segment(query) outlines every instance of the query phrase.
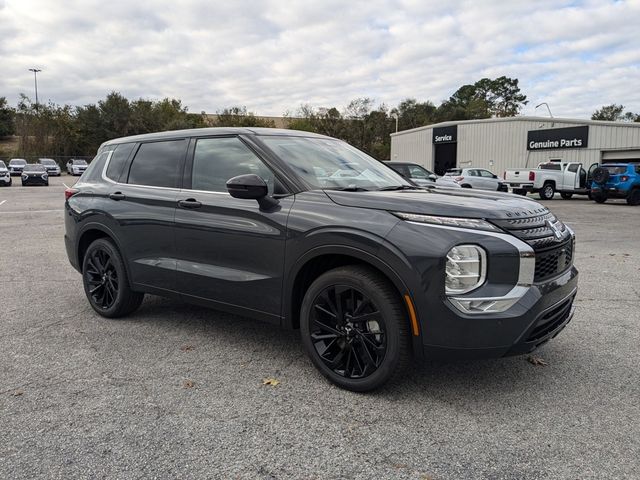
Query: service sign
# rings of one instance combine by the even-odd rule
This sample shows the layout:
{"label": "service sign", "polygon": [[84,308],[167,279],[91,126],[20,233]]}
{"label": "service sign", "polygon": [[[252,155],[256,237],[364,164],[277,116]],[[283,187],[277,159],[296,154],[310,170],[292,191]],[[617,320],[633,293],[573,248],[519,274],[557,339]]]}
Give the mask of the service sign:
{"label": "service sign", "polygon": [[587,148],[588,144],[588,126],[581,126],[577,127],[559,128],[528,131],[527,144],[527,150],[567,149],[580,148]]}
{"label": "service sign", "polygon": [[435,128],[433,130],[433,144],[450,143],[457,143],[457,125],[452,125],[454,126]]}

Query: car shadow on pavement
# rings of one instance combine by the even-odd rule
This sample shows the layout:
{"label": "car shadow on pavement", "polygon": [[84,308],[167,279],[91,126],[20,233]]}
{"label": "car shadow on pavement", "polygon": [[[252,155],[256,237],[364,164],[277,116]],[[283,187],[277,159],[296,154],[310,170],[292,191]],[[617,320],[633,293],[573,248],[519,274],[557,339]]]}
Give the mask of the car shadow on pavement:
{"label": "car shadow on pavement", "polygon": [[[286,368],[294,378],[296,375],[315,376],[317,381],[331,388],[336,388],[324,380],[306,357],[299,339],[299,331],[288,330],[249,318],[189,304],[157,297],[148,297],[137,313],[125,319],[134,323],[151,325],[156,330],[172,330],[172,337],[179,338],[181,342],[197,342],[203,345],[215,340],[217,347],[233,349],[240,348],[254,356],[253,361],[257,364],[269,362]],[[521,398],[538,394],[547,381],[549,367],[530,363],[527,355],[495,359],[444,361],[428,361],[412,365],[400,381],[367,395],[381,396],[389,400],[414,402],[430,400],[467,405],[471,402],[491,402],[498,399],[501,403],[510,392]],[[550,344],[534,354],[544,356],[548,353],[557,360],[570,354]]]}

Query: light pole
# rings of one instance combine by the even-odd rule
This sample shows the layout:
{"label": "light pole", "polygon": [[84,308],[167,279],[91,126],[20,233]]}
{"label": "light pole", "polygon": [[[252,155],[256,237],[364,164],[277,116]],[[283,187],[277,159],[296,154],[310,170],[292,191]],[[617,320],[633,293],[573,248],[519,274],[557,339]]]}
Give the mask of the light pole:
{"label": "light pole", "polygon": [[[547,108],[549,115],[552,119],[554,118],[551,111],[549,106],[547,102],[543,102],[537,105],[536,106],[534,110],[538,108],[543,105]],[[552,122],[552,127],[554,126],[554,122]]]}
{"label": "light pole", "polygon": [[393,113],[392,112],[391,117],[395,119],[395,131],[397,134],[398,130],[398,121],[399,117],[397,113]]}
{"label": "light pole", "polygon": [[35,94],[35,103],[36,111],[38,111],[38,98],[37,79],[37,73],[43,71],[40,69],[35,68],[31,68],[28,70],[34,73]]}

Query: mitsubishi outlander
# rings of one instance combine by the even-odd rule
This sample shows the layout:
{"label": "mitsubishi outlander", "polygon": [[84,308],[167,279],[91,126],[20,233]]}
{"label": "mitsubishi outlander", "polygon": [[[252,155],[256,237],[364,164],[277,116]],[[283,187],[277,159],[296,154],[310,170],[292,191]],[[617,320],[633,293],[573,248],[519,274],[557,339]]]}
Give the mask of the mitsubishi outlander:
{"label": "mitsubishi outlander", "polygon": [[521,196],[466,189],[417,187],[390,168],[340,140],[307,132],[253,128],[208,128],[140,135],[106,141],[78,182],[66,191],[66,247],[70,263],[81,273],[87,300],[98,314],[111,318],[130,314],[139,307],[145,294],[161,295],[261,319],[284,328],[299,329],[304,348],[319,371],[338,386],[355,391],[370,391],[402,375],[410,362],[426,358],[490,358],[529,353],[557,335],[573,317],[578,275],[573,263],[574,232],[545,207]]}

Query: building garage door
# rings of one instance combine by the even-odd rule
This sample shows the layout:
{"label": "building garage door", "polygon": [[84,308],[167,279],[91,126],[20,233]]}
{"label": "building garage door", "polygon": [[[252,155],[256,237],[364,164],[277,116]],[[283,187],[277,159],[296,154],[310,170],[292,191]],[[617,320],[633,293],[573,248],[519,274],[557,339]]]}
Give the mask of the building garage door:
{"label": "building garage door", "polygon": [[640,148],[635,150],[604,151],[602,153],[602,163],[625,162],[640,162]]}

